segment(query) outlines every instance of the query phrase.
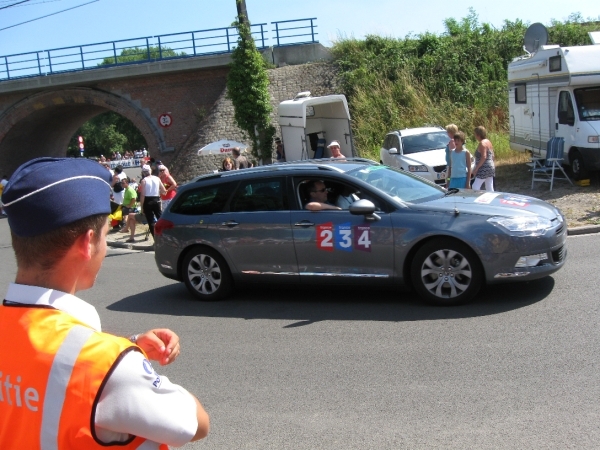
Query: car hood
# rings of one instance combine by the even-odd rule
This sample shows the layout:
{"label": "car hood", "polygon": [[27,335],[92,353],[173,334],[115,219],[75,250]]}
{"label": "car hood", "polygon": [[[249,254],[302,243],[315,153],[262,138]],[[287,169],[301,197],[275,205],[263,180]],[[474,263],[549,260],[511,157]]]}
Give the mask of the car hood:
{"label": "car hood", "polygon": [[445,154],[445,149],[438,149],[424,152],[415,153],[400,155],[399,156],[410,165],[426,165],[430,167],[438,166],[442,165],[446,165]]}
{"label": "car hood", "polygon": [[441,198],[431,201],[414,205],[418,209],[436,210],[445,211],[456,208],[460,214],[461,213],[490,216],[501,216],[510,217],[534,215],[538,215],[551,220],[557,216],[557,209],[552,205],[546,202],[532,197],[521,195],[499,192],[489,192],[481,191],[461,190],[460,192]]}

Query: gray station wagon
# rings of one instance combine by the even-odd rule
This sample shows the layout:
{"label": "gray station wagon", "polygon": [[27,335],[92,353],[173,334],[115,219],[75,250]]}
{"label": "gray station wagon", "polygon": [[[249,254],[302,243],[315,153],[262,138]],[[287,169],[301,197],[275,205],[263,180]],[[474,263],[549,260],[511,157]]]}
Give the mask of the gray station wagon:
{"label": "gray station wagon", "polygon": [[[451,189],[447,190],[417,176],[367,160],[355,158],[346,160],[312,160],[263,166],[202,176],[181,187],[155,227],[155,258],[158,269],[164,276],[184,282],[191,293],[201,300],[223,299],[237,285],[258,282],[275,283],[279,286],[308,283],[378,286],[410,286],[425,300],[435,304],[448,305],[463,303],[473,298],[484,283],[488,284],[545,277],[560,269],[565,262],[567,230],[563,215],[553,206],[536,198],[506,193]],[[328,204],[341,206],[339,210],[310,211],[304,208],[310,200],[310,188],[317,181],[326,187]]]}

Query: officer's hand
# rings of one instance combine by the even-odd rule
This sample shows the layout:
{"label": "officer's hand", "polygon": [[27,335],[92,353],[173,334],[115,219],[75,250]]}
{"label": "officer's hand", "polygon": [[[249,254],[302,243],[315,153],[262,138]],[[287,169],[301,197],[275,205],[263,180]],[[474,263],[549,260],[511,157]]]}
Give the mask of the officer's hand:
{"label": "officer's hand", "polygon": [[136,344],[143,349],[151,360],[157,361],[162,365],[167,365],[173,362],[178,357],[180,350],[179,337],[172,331],[168,329],[154,329],[139,335]]}

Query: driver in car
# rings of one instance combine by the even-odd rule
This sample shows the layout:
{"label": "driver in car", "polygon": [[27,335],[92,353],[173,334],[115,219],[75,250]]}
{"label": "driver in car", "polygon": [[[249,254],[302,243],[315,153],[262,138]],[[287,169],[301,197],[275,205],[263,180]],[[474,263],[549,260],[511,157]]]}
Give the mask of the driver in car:
{"label": "driver in car", "polygon": [[327,197],[328,191],[326,186],[324,182],[320,180],[315,180],[308,183],[309,201],[305,204],[305,208],[312,211],[329,210],[340,210],[343,208],[336,206],[329,202]]}

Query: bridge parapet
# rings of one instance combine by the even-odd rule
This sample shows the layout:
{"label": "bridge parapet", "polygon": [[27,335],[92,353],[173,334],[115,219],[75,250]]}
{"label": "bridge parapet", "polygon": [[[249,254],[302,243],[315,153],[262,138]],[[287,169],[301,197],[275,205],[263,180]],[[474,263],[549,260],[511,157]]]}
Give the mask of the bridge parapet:
{"label": "bridge parapet", "polygon": [[[0,56],[0,82],[22,78],[38,77],[67,72],[74,72],[161,61],[231,53],[235,47],[239,35],[235,26],[211,29],[90,44],[4,56]],[[265,23],[252,25],[251,31],[259,50],[269,46],[269,40],[274,41],[273,47],[299,44],[316,43],[316,18],[272,22],[274,35],[270,40]]]}

